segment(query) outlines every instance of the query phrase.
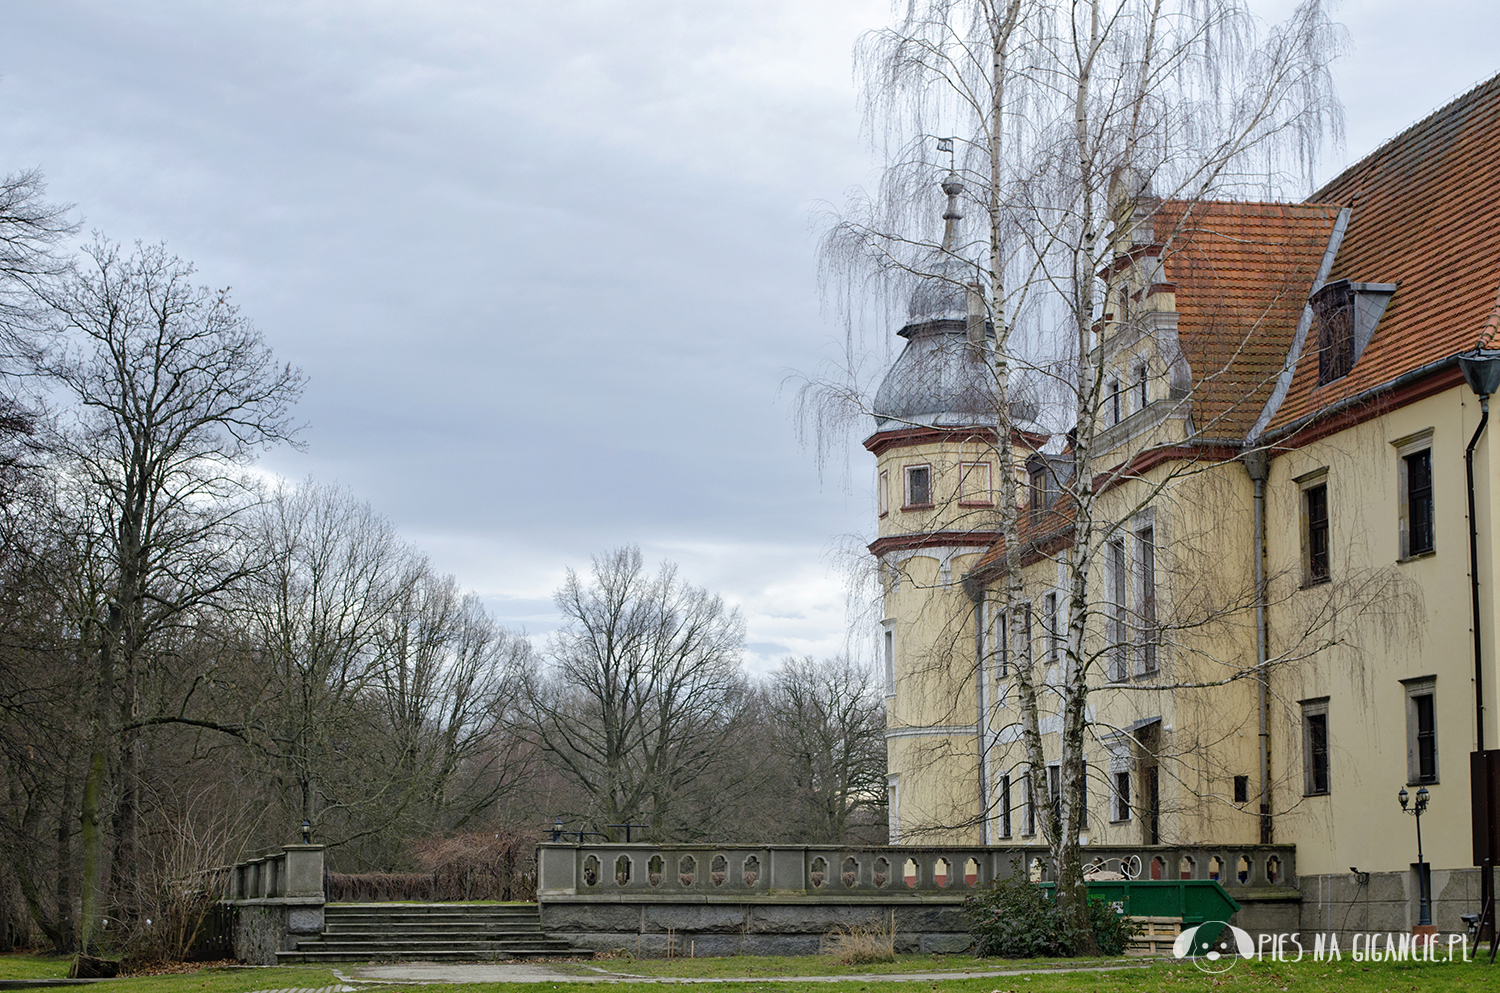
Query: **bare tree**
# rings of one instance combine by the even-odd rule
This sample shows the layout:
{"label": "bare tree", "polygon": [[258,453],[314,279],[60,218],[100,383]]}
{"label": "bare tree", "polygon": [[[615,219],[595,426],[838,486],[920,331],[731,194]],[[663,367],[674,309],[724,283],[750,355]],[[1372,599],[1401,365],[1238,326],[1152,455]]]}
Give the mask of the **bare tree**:
{"label": "bare tree", "polygon": [[[1085,905],[1080,851],[1090,694],[1121,635],[1102,637],[1096,559],[1129,528],[1132,515],[1184,476],[1204,471],[1208,453],[1140,485],[1136,457],[1164,440],[1154,433],[1123,446],[1106,432],[1120,400],[1107,374],[1117,355],[1103,340],[1103,322],[1115,322],[1149,336],[1150,316],[1103,297],[1120,252],[1136,266],[1130,242],[1142,217],[1153,218],[1147,242],[1168,254],[1196,220],[1192,205],[1215,198],[1273,191],[1307,177],[1323,136],[1339,123],[1327,69],[1339,38],[1317,0],[1300,5],[1288,22],[1259,39],[1248,11],[1232,0],[1204,3],[1163,0],[1085,0],[1061,5],[1025,0],[915,0],[900,7],[895,27],[871,35],[859,51],[870,122],[890,162],[878,195],[854,198],[825,241],[825,266],[851,308],[871,275],[913,290],[912,319],[954,318],[967,324],[966,355],[989,364],[989,426],[1001,475],[993,512],[969,511],[964,527],[997,535],[989,579],[975,578],[975,594],[992,584],[997,615],[1008,619],[1026,596],[1024,570],[1039,560],[1055,564],[1061,578],[1055,678],[1047,666],[1015,665],[1016,731],[1032,796],[1047,797],[1042,716],[1056,714],[1061,752],[1057,813],[1043,822],[1059,877],[1059,894],[1081,923]],[[1043,403],[1041,417],[1055,433],[1067,430],[1066,472],[1045,472],[1064,493],[1048,530],[1021,518],[1016,483],[1023,459],[1011,451],[1013,369],[1023,369]],[[1193,370],[1194,382],[1177,382],[1176,340],[1161,337],[1150,373],[1184,414],[1256,331],[1252,323],[1235,328],[1220,362]],[[811,388],[811,408],[832,403],[877,414],[855,378]],[[941,241],[921,218],[936,218],[929,192],[940,166],[947,166],[945,224]],[[967,202],[986,222],[979,237],[966,240],[956,224]],[[1128,499],[1104,495],[1127,481],[1133,488]],[[1265,384],[1237,383],[1247,399]],[[934,148],[952,153],[947,163],[931,161]]]}
{"label": "bare tree", "polygon": [[266,446],[292,440],[296,430],[289,411],[303,384],[300,373],[275,361],[262,338],[222,292],[193,284],[193,268],[159,246],[139,246],[129,256],[102,240],[85,250],[85,264],[45,290],[45,299],[62,341],[40,360],[39,371],[57,384],[68,407],[51,443],[69,477],[78,517],[97,522],[100,566],[108,575],[108,589],[87,623],[98,637],[91,758],[83,791],[84,905],[81,945],[86,952],[97,911],[104,779],[111,766],[115,777],[113,878],[119,888],[135,866],[139,786],[136,771],[141,727],[167,715],[144,712],[139,689],[156,664],[152,645],[187,613],[214,601],[242,574],[230,550],[230,528],[252,491],[242,469]]}
{"label": "bare tree", "polygon": [[842,658],[820,660],[808,657],[785,659],[770,679],[768,717],[773,734],[771,747],[788,787],[781,795],[792,802],[787,809],[797,836],[807,843],[838,843],[846,840],[856,814],[883,806],[886,774],[883,707],[871,669]]}
{"label": "bare tree", "polygon": [[717,596],[681,581],[674,565],[664,564],[654,575],[647,573],[639,549],[631,546],[595,558],[590,582],[571,571],[553,598],[568,624],[549,643],[544,664],[524,667],[517,672],[520,690],[513,721],[517,732],[535,743],[547,759],[587,797],[588,809],[582,812],[599,827],[641,818],[660,835],[693,829],[687,796],[712,770],[730,760],[726,747],[742,722],[749,696],[739,661],[744,637],[741,617]]}

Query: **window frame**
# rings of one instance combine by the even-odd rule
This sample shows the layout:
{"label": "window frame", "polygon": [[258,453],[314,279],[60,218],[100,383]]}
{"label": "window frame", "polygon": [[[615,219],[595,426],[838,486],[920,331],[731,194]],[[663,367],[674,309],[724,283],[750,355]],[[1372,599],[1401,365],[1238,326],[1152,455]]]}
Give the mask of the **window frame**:
{"label": "window frame", "polygon": [[[959,462],[959,507],[994,507],[993,472],[992,463],[986,460]],[[983,469],[983,484],[978,497],[972,496],[967,492],[970,473]]]}
{"label": "window frame", "polygon": [[996,681],[1009,677],[1009,625],[1003,603],[996,601],[987,601],[987,635],[990,640],[989,651]]}
{"label": "window frame", "polygon": [[1010,807],[1011,803],[1011,777],[1009,773],[1003,773],[997,785],[999,813],[998,837],[1008,839],[1013,837],[1012,832],[1013,827]]}
{"label": "window frame", "polygon": [[1121,770],[1111,773],[1111,823],[1128,823],[1131,819],[1131,787],[1130,772],[1126,770]]}
{"label": "window frame", "polygon": [[1128,622],[1127,618],[1129,575],[1129,562],[1123,537],[1116,537],[1107,541],[1106,580],[1109,585],[1106,620],[1107,681],[1117,683],[1124,682],[1129,679]]}
{"label": "window frame", "polygon": [[899,774],[889,774],[887,778],[888,834],[888,844],[898,844],[900,839],[899,820]]}
{"label": "window frame", "polygon": [[1155,526],[1151,521],[1134,530],[1136,550],[1136,570],[1138,574],[1137,631],[1138,659],[1137,676],[1151,676],[1159,671],[1159,641],[1160,635],[1157,606],[1158,596]]}
{"label": "window frame", "polygon": [[[1299,515],[1302,553],[1302,589],[1331,582],[1332,535],[1331,530],[1331,504],[1328,485],[1328,469],[1322,468],[1296,479],[1299,489]],[[1322,520],[1315,519],[1314,512],[1321,502]]]}
{"label": "window frame", "polygon": [[[1321,697],[1300,701],[1303,749],[1304,797],[1331,795],[1331,737],[1328,720],[1329,712],[1329,697]],[[1321,727],[1321,753],[1319,749],[1317,727]],[[1319,789],[1319,773],[1323,783]]]}
{"label": "window frame", "polygon": [[1117,376],[1106,381],[1106,401],[1108,405],[1110,426],[1116,425],[1122,422],[1124,415],[1122,399],[1121,380]]}
{"label": "window frame", "polygon": [[[1433,555],[1436,551],[1436,531],[1435,484],[1432,461],[1434,429],[1428,428],[1392,442],[1397,454],[1398,560],[1402,562]],[[1418,511],[1414,511],[1411,472],[1413,459],[1425,460],[1426,478],[1426,491],[1424,495],[1426,542],[1425,547],[1418,547],[1413,539]]]}
{"label": "window frame", "polygon": [[[1407,786],[1433,785],[1440,782],[1440,773],[1436,700],[1436,674],[1400,680],[1404,688],[1404,701],[1406,720],[1407,760]],[[1431,773],[1423,776],[1421,766],[1421,745],[1424,735],[1431,742]],[[1424,732],[1420,725],[1422,699],[1427,700],[1429,729]]]}
{"label": "window frame", "polygon": [[1148,364],[1143,360],[1135,366],[1134,371],[1136,378],[1135,383],[1138,389],[1136,399],[1139,405],[1137,410],[1144,410],[1149,404],[1149,391],[1148,387],[1149,377]]}
{"label": "window frame", "polygon": [[883,518],[887,516],[890,510],[889,489],[889,470],[882,470],[878,473],[877,488],[877,501],[878,517]]}
{"label": "window frame", "polygon": [[895,662],[894,619],[887,619],[882,622],[882,648],[886,698],[895,698]]}
{"label": "window frame", "polygon": [[1023,793],[1024,808],[1022,829],[1022,837],[1036,837],[1037,831],[1035,784],[1029,768],[1023,775],[1024,786]]}
{"label": "window frame", "polygon": [[1049,591],[1043,595],[1043,619],[1044,657],[1048,666],[1056,665],[1059,660],[1059,634],[1058,630],[1059,608],[1059,599],[1057,591]]}
{"label": "window frame", "polygon": [[[934,473],[930,463],[917,463],[903,466],[903,505],[901,509],[905,511],[920,509],[929,509],[935,506],[934,499]],[[914,472],[925,472],[927,476],[927,503],[912,503],[912,476]]]}

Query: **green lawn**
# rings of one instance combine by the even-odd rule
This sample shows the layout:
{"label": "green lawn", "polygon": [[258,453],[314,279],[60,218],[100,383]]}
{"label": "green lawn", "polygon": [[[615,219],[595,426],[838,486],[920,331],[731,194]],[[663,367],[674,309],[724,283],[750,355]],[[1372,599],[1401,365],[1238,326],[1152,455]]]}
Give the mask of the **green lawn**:
{"label": "green lawn", "polygon": [[[1345,963],[1240,963],[1224,974],[1206,975],[1187,963],[1159,964],[1136,970],[1053,972],[983,978],[958,976],[952,979],[912,981],[842,981],[776,982],[758,981],[713,983],[711,993],[1200,993],[1318,993],[1327,989],[1355,993],[1450,993],[1494,990],[1500,982],[1500,972],[1478,964],[1432,964],[1386,963],[1368,965]],[[400,986],[399,993],[549,993],[569,990],[570,983],[450,985]],[[660,983],[610,983],[608,993],[663,993]],[[995,962],[996,967],[1024,965],[1020,963]]]}
{"label": "green lawn", "polygon": [[[614,973],[639,976],[708,978],[784,976],[851,976],[898,973],[995,971],[1009,966],[1003,961],[956,955],[913,955],[897,955],[897,961],[850,966],[841,965],[830,955],[784,956],[731,956],[714,958],[630,959],[600,959],[591,964],[597,968],[574,966],[565,970],[574,974],[596,974],[599,967]],[[1027,967],[1053,964],[1078,966],[1079,960],[1033,960]],[[1124,960],[1110,959],[1108,964],[1120,964]]]}
{"label": "green lawn", "polygon": [[69,958],[20,954],[0,954],[0,979],[21,979],[62,978],[66,976],[70,962]]}
{"label": "green lawn", "polygon": [[[1125,959],[1054,962],[1040,972],[996,977],[964,976],[963,970],[998,970],[1034,967],[1037,963],[1000,960],[948,959],[954,978],[900,982],[852,978],[837,981],[771,982],[753,977],[786,972],[770,966],[777,960],[797,967],[791,974],[810,975],[805,958],[758,960],[767,967],[743,982],[713,983],[711,993],[1200,993],[1315,993],[1327,989],[1358,993],[1451,993],[1500,989],[1500,971],[1473,963],[1294,963],[1240,962],[1224,974],[1206,975],[1189,964],[1172,962],[1108,971],[1061,971],[1068,968],[1126,964]],[[239,993],[333,986],[340,982],[330,968],[289,967],[285,968],[211,968],[188,974],[108,980],[102,993]],[[555,990],[587,991],[561,979],[555,983],[505,984],[442,984],[423,986],[359,984],[362,989],[382,993],[551,993]],[[60,977],[66,970],[66,961],[47,957],[0,955],[0,979]],[[716,970],[699,976],[746,974],[746,959],[656,961],[652,965]],[[875,971],[930,971],[930,956],[905,956],[899,964],[868,967]],[[607,993],[662,993],[661,983],[610,981]],[[606,967],[639,967],[646,962],[600,961]]]}
{"label": "green lawn", "polygon": [[[117,979],[104,982],[101,991],[112,993],[249,993],[253,991],[295,988],[317,988],[336,985],[340,982],[330,968],[308,967],[280,968],[207,968],[193,973]],[[0,979],[65,978],[70,962],[68,958],[28,955],[0,955]]]}

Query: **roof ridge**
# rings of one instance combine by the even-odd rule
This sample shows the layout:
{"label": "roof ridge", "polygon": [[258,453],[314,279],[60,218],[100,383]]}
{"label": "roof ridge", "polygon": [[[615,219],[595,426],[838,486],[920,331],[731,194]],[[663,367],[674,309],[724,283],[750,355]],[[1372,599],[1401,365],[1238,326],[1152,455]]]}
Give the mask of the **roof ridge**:
{"label": "roof ridge", "polygon": [[1425,126],[1455,106],[1478,95],[1482,90],[1500,84],[1500,71],[1484,78],[1432,110],[1343,170],[1312,193],[1304,202],[1312,203],[1346,181],[1354,174],[1371,165],[1391,149],[1405,142],[1412,133]]}

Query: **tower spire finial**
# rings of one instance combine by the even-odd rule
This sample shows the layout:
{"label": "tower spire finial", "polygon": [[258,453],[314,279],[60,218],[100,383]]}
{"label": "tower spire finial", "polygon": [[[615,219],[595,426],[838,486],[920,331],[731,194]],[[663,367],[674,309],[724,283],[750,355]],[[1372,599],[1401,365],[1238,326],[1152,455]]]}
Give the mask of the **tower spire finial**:
{"label": "tower spire finial", "polygon": [[938,152],[948,152],[950,159],[950,168],[948,174],[941,182],[941,187],[948,199],[947,207],[942,216],[945,222],[942,250],[945,255],[951,255],[955,247],[957,222],[962,220],[963,216],[959,209],[958,198],[966,189],[956,170],[954,145],[955,138],[938,138]]}

